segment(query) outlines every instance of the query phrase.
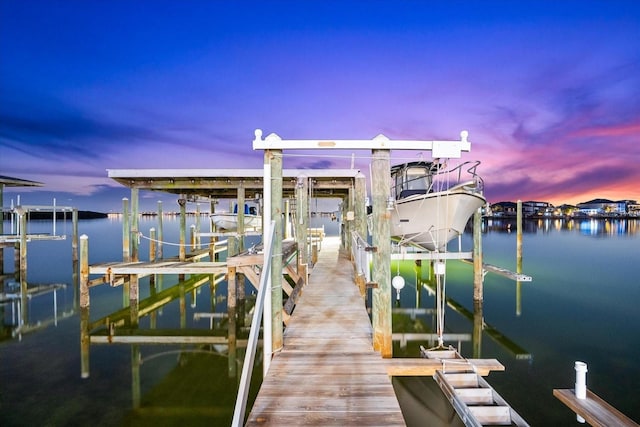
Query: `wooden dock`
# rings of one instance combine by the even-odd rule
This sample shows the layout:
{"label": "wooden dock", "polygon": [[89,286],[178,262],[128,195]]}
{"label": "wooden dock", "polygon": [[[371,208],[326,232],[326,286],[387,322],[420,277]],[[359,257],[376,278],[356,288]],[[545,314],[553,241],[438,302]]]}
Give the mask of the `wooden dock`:
{"label": "wooden dock", "polygon": [[349,259],[338,251],[339,237],[326,237],[314,269],[284,333],[284,348],[273,357],[268,374],[264,380],[245,425],[252,426],[311,425],[318,426],[358,426],[371,425],[402,426],[406,425],[382,357],[372,349],[372,327],[362,298],[353,280],[353,269]]}

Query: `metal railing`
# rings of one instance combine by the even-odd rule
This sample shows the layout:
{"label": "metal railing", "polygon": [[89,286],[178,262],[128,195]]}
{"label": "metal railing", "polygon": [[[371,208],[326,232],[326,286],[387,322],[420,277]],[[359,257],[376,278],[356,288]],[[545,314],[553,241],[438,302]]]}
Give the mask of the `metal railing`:
{"label": "metal railing", "polygon": [[236,401],[232,423],[232,427],[239,427],[243,425],[244,421],[249,390],[257,346],[262,314],[264,307],[265,296],[267,291],[267,282],[270,276],[275,228],[275,221],[271,221],[270,231],[264,246],[265,254],[265,262],[261,274],[259,287],[254,310],[242,371],[239,388]]}

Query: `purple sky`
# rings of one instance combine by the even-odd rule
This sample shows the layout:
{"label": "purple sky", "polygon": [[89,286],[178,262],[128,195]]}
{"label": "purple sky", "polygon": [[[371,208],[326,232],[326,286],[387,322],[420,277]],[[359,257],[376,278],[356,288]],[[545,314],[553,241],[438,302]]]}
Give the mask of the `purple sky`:
{"label": "purple sky", "polygon": [[[103,211],[118,210],[129,191],[107,177],[106,169],[143,168],[262,168],[262,152],[251,150],[255,127],[278,134],[284,139],[370,139],[381,133],[392,139],[457,139],[461,130],[468,130],[473,150],[463,158],[481,160],[488,201],[542,200],[558,204],[586,201],[593,198],[640,199],[640,2],[636,1],[298,1],[45,1],[0,0],[0,174],[43,182],[46,186],[33,192],[23,188],[5,190],[5,205],[20,192],[24,204],[44,203],[55,195],[58,204]],[[286,157],[284,167],[349,167],[351,153],[314,152],[310,158]],[[143,195],[153,208],[158,194]],[[392,157],[418,156],[417,152],[403,152]],[[363,160],[358,164],[366,173],[369,163]]]}

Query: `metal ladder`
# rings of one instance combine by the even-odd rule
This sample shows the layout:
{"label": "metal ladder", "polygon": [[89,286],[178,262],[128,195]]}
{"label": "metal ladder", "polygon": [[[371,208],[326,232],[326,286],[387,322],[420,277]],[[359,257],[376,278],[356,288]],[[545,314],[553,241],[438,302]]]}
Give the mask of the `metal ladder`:
{"label": "metal ladder", "polygon": [[453,406],[466,427],[477,427],[493,425],[520,426],[528,426],[530,425],[493,389],[482,376],[471,370],[457,370],[447,373],[446,368],[447,362],[454,364],[465,361],[454,348],[447,350],[428,350],[422,352],[425,357],[442,360],[444,369],[435,371],[434,379]]}

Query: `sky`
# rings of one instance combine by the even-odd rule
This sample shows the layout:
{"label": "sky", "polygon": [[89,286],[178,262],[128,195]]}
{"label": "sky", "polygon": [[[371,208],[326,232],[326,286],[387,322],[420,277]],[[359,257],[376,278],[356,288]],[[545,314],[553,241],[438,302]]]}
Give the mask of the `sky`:
{"label": "sky", "polygon": [[[392,139],[454,140],[467,129],[472,146],[462,160],[479,160],[488,202],[531,200],[575,204],[596,198],[640,200],[640,2],[634,0],[494,1],[314,1],[0,0],[0,174],[45,183],[42,188],[5,188],[4,206],[20,194],[23,204],[48,204],[54,196],[57,204],[105,212],[119,210],[130,191],[107,177],[107,169],[175,168],[262,168],[263,152],[251,150],[256,127],[286,139],[370,139],[381,133]],[[305,152],[303,157],[285,151],[284,168],[349,168],[351,153]],[[143,194],[140,209],[155,207],[158,193]],[[355,153],[358,167],[368,172],[370,152]],[[392,161],[431,155],[411,151],[392,154]]]}

